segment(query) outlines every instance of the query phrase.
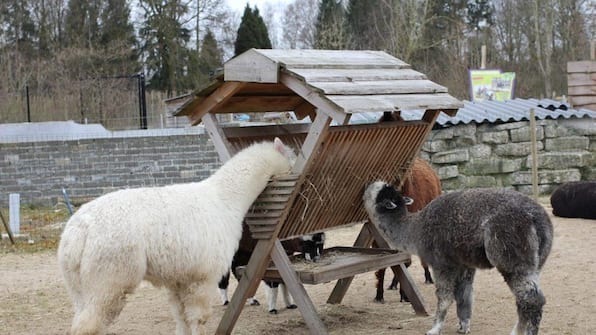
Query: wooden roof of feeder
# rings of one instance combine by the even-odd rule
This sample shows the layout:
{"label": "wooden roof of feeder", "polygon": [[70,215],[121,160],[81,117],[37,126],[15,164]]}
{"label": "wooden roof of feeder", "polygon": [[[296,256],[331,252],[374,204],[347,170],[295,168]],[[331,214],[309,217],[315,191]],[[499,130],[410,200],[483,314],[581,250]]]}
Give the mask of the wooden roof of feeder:
{"label": "wooden roof of feeder", "polygon": [[[364,185],[379,178],[393,182],[403,178],[441,111],[453,117],[462,103],[447,93],[446,88],[431,81],[402,61],[380,51],[312,50],[271,50],[251,49],[224,64],[224,74],[208,87],[199,91],[178,110],[177,116],[187,115],[194,126],[202,121],[211,137],[222,162],[253,142],[277,136],[300,151],[292,176],[272,182],[255,204],[247,217],[254,237],[264,239],[274,236],[283,239],[367,219],[361,200]],[[214,114],[223,113],[272,112],[270,111],[294,111],[300,120],[309,115],[312,123],[301,123],[260,126],[220,126]],[[420,110],[420,120],[353,125],[348,122],[353,114],[372,111],[387,112],[406,110]]]}

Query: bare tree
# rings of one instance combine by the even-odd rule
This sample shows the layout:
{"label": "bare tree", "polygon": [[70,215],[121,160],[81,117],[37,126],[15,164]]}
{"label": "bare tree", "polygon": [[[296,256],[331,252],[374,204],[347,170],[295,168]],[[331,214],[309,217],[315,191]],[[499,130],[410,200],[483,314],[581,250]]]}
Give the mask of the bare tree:
{"label": "bare tree", "polygon": [[296,0],[287,6],[282,19],[282,42],[290,48],[295,49],[308,49],[314,47],[315,37],[315,26],[318,9],[317,0]]}

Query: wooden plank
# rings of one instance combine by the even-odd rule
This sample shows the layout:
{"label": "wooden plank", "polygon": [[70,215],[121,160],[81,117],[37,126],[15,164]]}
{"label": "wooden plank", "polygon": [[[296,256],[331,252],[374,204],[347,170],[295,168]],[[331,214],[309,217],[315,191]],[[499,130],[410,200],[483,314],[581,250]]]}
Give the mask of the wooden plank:
{"label": "wooden plank", "polygon": [[294,110],[294,112],[299,121],[300,120],[301,120],[308,116],[309,118],[310,116],[311,122],[315,119],[316,113],[316,109],[313,105],[306,101],[303,101],[302,103],[297,106]]}
{"label": "wooden plank", "polygon": [[199,123],[204,115],[222,105],[227,101],[239,90],[245,85],[245,83],[237,82],[226,82],[219,87],[215,91],[196,106],[190,109],[189,115],[188,115],[191,122],[191,125],[195,125]]}
{"label": "wooden plank", "polygon": [[326,94],[331,95],[371,95],[406,94],[424,94],[447,93],[447,88],[437,84],[429,80],[387,80],[385,81],[367,81],[345,82],[309,82],[309,85],[319,88]]}
{"label": "wooden plank", "polygon": [[354,95],[350,96],[338,95],[328,95],[327,98],[339,106],[348,113],[370,112],[391,111],[395,111],[407,109],[457,109],[463,107],[463,103],[446,93],[439,93],[435,94],[413,94],[391,95]]}
{"label": "wooden plank", "polygon": [[567,75],[568,81],[568,86],[572,86],[593,85],[596,80],[596,73],[571,73]]}
{"label": "wooden plank", "polygon": [[[354,276],[350,276],[338,280],[327,301],[327,303],[332,304],[340,304],[353,280]],[[368,222],[363,225],[357,238],[354,244],[355,247],[369,247],[373,241],[373,237],[368,228],[369,223]]]}
{"label": "wooden plank", "polygon": [[576,61],[574,62],[568,62],[567,65],[567,72],[570,73],[596,73],[596,61]]}
{"label": "wooden plank", "polygon": [[310,127],[309,132],[294,165],[292,169],[292,174],[302,174],[305,168],[309,166],[314,157],[314,153],[321,143],[329,129],[330,119],[326,114],[318,114]]}
{"label": "wooden plank", "polygon": [[596,82],[594,85],[574,86],[572,86],[568,87],[568,95],[571,96],[576,96],[591,95],[596,96]]}
{"label": "wooden plank", "polygon": [[294,299],[307,325],[310,330],[311,334],[327,334],[327,330],[322,321],[318,316],[314,305],[310,299],[296,272],[295,272],[290,265],[290,261],[280,241],[276,240],[275,244],[271,253],[271,257],[276,267],[288,290]]}
{"label": "wooden plank", "polygon": [[587,105],[596,103],[596,95],[591,95],[593,96],[570,96],[569,99],[571,103],[574,107],[577,106]]}
{"label": "wooden plank", "polygon": [[596,102],[592,104],[590,104],[574,106],[574,108],[579,109],[586,109],[591,111],[595,111],[596,113]]}
{"label": "wooden plank", "polygon": [[382,51],[341,50],[315,50],[317,49],[305,50],[258,49],[257,52],[263,55],[287,68],[325,68],[329,69],[346,68],[383,68],[410,67],[410,65]]}
{"label": "wooden plank", "polygon": [[236,127],[228,127],[222,129],[227,138],[238,138],[263,137],[273,137],[291,134],[306,134],[310,129],[312,123],[297,123],[293,124],[284,124],[276,125],[258,126]]}
{"label": "wooden plank", "polygon": [[215,110],[216,113],[239,113],[262,112],[270,112],[293,111],[298,106],[302,104],[303,100],[300,96],[292,95],[286,96],[235,96],[230,98],[228,102]]}
{"label": "wooden plank", "polygon": [[231,158],[232,154],[231,147],[230,143],[226,139],[225,135],[220,127],[214,114],[209,113],[202,116],[202,120],[206,130],[213,142],[215,148],[218,153],[220,161],[224,163]]}
{"label": "wooden plank", "polygon": [[340,124],[343,124],[347,116],[344,109],[331,102],[326,98],[323,97],[321,93],[316,91],[313,87],[308,86],[304,83],[286,73],[282,72],[280,75],[280,82],[287,86],[307,101],[318,109],[317,113],[323,112],[331,117]]}
{"label": "wooden plank", "polygon": [[332,72],[327,69],[308,68],[302,69],[296,68],[287,69],[291,75],[296,76],[307,83],[316,82],[346,82],[369,81],[405,80],[421,80],[428,79],[426,75],[417,71],[407,68],[377,69],[334,69]]}
{"label": "wooden plank", "polygon": [[[392,267],[400,283],[401,288],[409,299],[417,315],[422,315],[426,316],[429,315],[427,306],[420,292],[404,263],[395,268]],[[372,223],[368,227],[375,240],[375,243],[382,248],[390,248],[389,244]]]}
{"label": "wooden plank", "polygon": [[231,334],[233,328],[245,304],[247,299],[255,293],[266,269],[270,261],[270,254],[276,238],[269,240],[259,240],[247,265],[244,274],[240,279],[228,306],[225,311],[216,330],[215,334],[227,335]]}
{"label": "wooden plank", "polygon": [[227,81],[253,82],[264,83],[278,83],[278,73],[279,65],[277,62],[265,57],[259,52],[254,49],[251,49],[231,59],[224,64],[224,80]]}

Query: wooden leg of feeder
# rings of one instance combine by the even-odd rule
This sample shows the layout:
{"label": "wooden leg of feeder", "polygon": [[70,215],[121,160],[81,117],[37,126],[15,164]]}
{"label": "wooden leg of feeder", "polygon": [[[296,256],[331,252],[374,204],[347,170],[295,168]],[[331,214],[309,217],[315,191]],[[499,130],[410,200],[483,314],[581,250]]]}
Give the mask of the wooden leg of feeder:
{"label": "wooden leg of feeder", "polygon": [[[334,288],[327,301],[327,303],[332,304],[339,304],[343,299],[354,277],[352,276],[344,278],[338,280]],[[361,247],[366,248],[370,247],[373,241],[373,236],[368,228],[369,223],[365,223],[362,228],[354,244],[355,247]]]}
{"label": "wooden leg of feeder", "polygon": [[231,334],[235,324],[248,298],[255,293],[270,261],[270,255],[274,242],[271,240],[259,240],[248,263],[229,304],[226,309],[217,329],[215,334]]}
{"label": "wooden leg of feeder", "polygon": [[328,334],[327,330],[317,313],[315,307],[309,297],[296,271],[291,267],[291,263],[280,241],[277,239],[272,251],[271,256],[280,275],[283,281],[294,300],[312,334]]}
{"label": "wooden leg of feeder", "polygon": [[401,288],[409,299],[417,315],[428,316],[429,314],[424,300],[407,269],[404,263],[397,265],[397,270],[396,274],[398,278]]}
{"label": "wooden leg of feeder", "polygon": [[[401,288],[409,299],[417,315],[429,315],[428,310],[420,292],[414,282],[414,281],[404,263],[394,267],[394,270],[400,283]],[[372,224],[369,224],[370,233],[374,236],[375,241],[380,248],[390,248],[389,244]]]}

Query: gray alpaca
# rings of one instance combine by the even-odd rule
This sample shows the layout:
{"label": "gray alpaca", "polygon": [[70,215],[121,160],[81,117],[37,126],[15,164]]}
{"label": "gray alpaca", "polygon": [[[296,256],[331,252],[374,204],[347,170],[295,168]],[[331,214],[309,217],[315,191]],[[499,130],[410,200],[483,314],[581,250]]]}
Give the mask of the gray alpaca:
{"label": "gray alpaca", "polygon": [[413,200],[404,197],[391,185],[378,181],[367,187],[363,197],[365,207],[372,222],[394,248],[418,255],[432,267],[435,278],[438,303],[433,327],[425,334],[430,335],[440,335],[448,308],[455,298],[459,323],[458,333],[469,333],[473,296],[473,281],[476,269],[498,268],[516,298],[518,320],[512,331],[512,335],[537,335],[545,299],[539,287],[539,274],[551,250],[553,235],[552,223],[544,209],[530,198],[516,191],[489,189],[474,189],[444,194],[427,205],[422,211],[412,214],[407,214],[406,205]]}

